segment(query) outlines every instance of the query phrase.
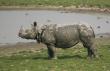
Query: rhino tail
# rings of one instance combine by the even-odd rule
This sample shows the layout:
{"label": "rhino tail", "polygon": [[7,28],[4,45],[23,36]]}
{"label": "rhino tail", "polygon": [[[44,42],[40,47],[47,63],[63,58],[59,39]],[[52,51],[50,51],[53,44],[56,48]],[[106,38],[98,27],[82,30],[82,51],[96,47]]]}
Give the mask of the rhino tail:
{"label": "rhino tail", "polygon": [[90,27],[92,30],[94,38],[95,38],[95,33],[92,27],[90,25]]}

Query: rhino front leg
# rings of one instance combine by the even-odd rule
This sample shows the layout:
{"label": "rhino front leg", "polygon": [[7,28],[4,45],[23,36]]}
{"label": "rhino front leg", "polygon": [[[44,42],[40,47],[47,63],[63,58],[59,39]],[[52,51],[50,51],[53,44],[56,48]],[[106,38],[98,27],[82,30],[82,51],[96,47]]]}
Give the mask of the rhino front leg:
{"label": "rhino front leg", "polygon": [[47,45],[48,51],[49,59],[57,59],[56,53],[56,49],[54,45]]}

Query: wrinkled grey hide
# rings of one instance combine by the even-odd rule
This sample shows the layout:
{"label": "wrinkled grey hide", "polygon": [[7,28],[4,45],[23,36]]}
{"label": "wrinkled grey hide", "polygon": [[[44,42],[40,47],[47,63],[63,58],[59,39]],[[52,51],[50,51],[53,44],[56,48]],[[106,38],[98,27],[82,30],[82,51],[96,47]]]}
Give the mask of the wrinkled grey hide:
{"label": "wrinkled grey hide", "polygon": [[53,24],[55,25],[44,25],[41,29],[40,27],[41,32],[39,32],[39,30],[33,26],[33,28],[28,31],[32,31],[30,32],[23,32],[22,28],[19,33],[19,37],[27,39],[34,39],[38,40],[38,41],[43,43],[47,45],[49,58],[56,58],[55,51],[55,47],[58,48],[65,48],[63,49],[73,47],[75,45],[80,42],[82,42],[83,46],[86,48],[87,48],[89,58],[90,57],[95,57],[96,55],[95,45],[94,43],[95,35],[93,30],[91,26],[83,24],[73,25],[69,25],[61,27],[57,27],[57,25]]}

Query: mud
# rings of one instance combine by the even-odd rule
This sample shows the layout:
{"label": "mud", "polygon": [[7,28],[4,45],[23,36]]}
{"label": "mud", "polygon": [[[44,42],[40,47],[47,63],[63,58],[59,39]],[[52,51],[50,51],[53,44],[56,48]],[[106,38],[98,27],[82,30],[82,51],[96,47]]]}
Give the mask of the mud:
{"label": "mud", "polygon": [[58,7],[54,6],[44,6],[46,7],[42,6],[38,7],[32,6],[25,7],[15,6],[0,6],[0,10],[51,10],[60,11],[73,12],[97,12],[101,13],[99,12],[104,13],[110,13],[110,9],[108,8],[104,8],[90,7],[80,7],[76,8],[75,6],[66,7],[58,6],[60,7],[56,6]]}

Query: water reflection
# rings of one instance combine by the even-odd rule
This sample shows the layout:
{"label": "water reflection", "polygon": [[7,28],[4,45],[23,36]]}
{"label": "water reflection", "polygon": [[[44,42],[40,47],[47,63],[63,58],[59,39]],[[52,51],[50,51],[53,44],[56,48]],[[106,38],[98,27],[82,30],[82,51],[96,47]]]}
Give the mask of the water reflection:
{"label": "water reflection", "polygon": [[96,34],[97,33],[103,33],[110,32],[110,14],[106,14],[90,13],[91,14],[87,13],[68,13],[70,12],[66,13],[61,11],[53,11],[41,10],[37,11],[39,10],[34,11],[36,10],[32,11],[31,10],[27,11],[0,11],[0,43],[10,43],[23,42],[27,42],[27,40],[23,39],[19,39],[18,35],[17,37],[18,31],[21,25],[25,27],[26,28],[30,27],[30,23],[31,24],[35,21],[37,21],[40,26],[44,24],[57,24],[62,25],[69,24],[73,24],[80,21],[82,22],[86,22],[92,26],[94,29]]}

